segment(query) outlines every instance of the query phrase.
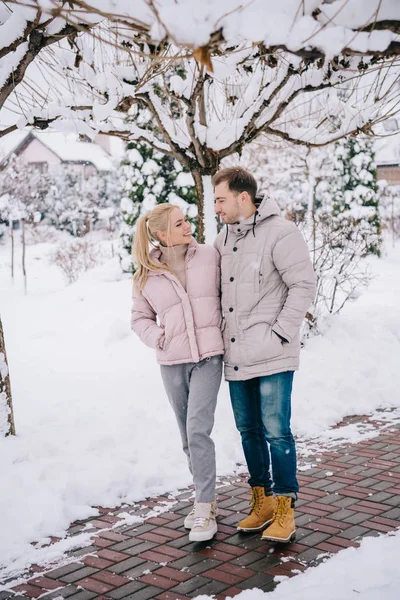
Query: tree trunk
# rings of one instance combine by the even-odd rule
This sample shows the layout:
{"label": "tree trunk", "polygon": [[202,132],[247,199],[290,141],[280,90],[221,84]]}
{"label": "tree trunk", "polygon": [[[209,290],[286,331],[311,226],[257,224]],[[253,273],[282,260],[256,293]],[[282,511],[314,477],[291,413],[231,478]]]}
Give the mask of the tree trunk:
{"label": "tree trunk", "polygon": [[7,358],[6,354],[4,336],[1,318],[0,316],[0,400],[5,400],[8,414],[7,416],[8,426],[8,431],[6,431],[5,435],[15,435],[15,425],[13,411],[11,389]]}
{"label": "tree trunk", "polygon": [[10,224],[11,245],[11,275],[13,281],[14,279],[14,221],[10,219],[9,225]]}
{"label": "tree trunk", "polygon": [[21,219],[21,229],[22,251],[22,267],[24,279],[24,287],[25,295],[27,292],[27,286],[26,265],[26,253],[25,232],[25,223],[24,219]]}
{"label": "tree trunk", "polygon": [[207,243],[212,245],[217,234],[217,223],[214,211],[214,197],[210,174],[204,174],[197,170],[192,172],[195,183],[198,201],[198,239],[199,243]]}

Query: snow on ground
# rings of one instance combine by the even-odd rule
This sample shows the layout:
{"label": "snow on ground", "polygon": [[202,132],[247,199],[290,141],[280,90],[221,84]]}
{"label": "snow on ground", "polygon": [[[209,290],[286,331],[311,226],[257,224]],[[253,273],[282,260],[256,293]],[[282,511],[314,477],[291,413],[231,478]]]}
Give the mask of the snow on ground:
{"label": "snow on ground", "polygon": [[[273,592],[265,593],[257,589],[247,590],[235,596],[235,600],[313,600],[389,600],[398,600],[399,596],[400,576],[399,562],[400,550],[400,530],[395,533],[375,538],[366,537],[361,543],[360,548],[349,548],[342,551],[317,567],[311,568],[293,578],[278,577],[282,582]],[[196,596],[196,600],[212,600],[211,596]]]}
{"label": "snow on ground", "polygon": [[[48,263],[48,255],[53,247],[48,243],[28,247],[28,295],[24,295],[20,274],[13,285],[9,273],[9,246],[3,243],[0,247],[0,286],[1,312],[5,332],[14,403],[17,437],[0,439],[0,472],[2,492],[0,496],[0,562],[5,577],[33,561],[31,541],[40,541],[51,535],[62,537],[70,522],[96,514],[95,505],[110,507],[188,485],[190,479],[173,416],[164,393],[153,351],[143,346],[130,330],[131,280],[120,275],[117,259],[111,260],[83,276],[76,284],[66,286],[60,272]],[[337,431],[327,435],[327,429],[349,414],[366,414],[378,408],[396,406],[400,381],[398,358],[400,347],[400,282],[398,277],[400,250],[400,245],[381,260],[371,259],[376,276],[368,291],[352,304],[348,304],[339,317],[332,318],[323,337],[310,340],[302,354],[302,368],[296,376],[293,405],[293,427],[298,436],[318,440],[318,436],[337,438]],[[214,433],[220,474],[231,474],[243,457],[230,408],[228,390],[225,383],[221,389]],[[355,441],[372,432],[361,432],[350,428],[341,435]]]}

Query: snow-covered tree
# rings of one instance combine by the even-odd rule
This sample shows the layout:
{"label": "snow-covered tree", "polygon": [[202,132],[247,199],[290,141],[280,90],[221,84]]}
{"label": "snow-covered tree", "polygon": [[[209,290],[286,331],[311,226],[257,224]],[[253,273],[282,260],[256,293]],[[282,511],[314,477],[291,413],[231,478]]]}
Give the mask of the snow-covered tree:
{"label": "snow-covered tree", "polygon": [[258,183],[258,193],[267,195],[275,200],[281,208],[284,215],[296,222],[302,221],[306,216],[322,209],[323,194],[322,190],[323,182],[331,175],[332,167],[333,145],[316,148],[301,146],[296,146],[288,142],[267,136],[261,135],[256,141],[246,146],[240,156],[233,155],[224,160],[223,166],[232,166],[239,164],[251,172],[255,177]]}
{"label": "snow-covered tree", "polygon": [[45,215],[46,221],[61,230],[66,230],[74,236],[83,236],[100,222],[104,223],[107,229],[114,231],[118,220],[118,209],[120,194],[118,173],[96,173],[85,179],[82,174],[72,167],[62,166],[49,173],[49,185],[45,200],[46,206]]}
{"label": "snow-covered tree", "polygon": [[1,213],[0,217],[9,224],[11,236],[11,273],[14,274],[14,223],[18,222],[21,231],[22,251],[22,267],[24,278],[25,292],[27,288],[26,269],[26,246],[25,227],[41,221],[45,208],[45,198],[47,191],[47,177],[39,172],[36,168],[26,165],[21,158],[15,155],[11,155],[1,173],[0,182]]}
{"label": "snow-covered tree", "polygon": [[122,162],[122,174],[124,188],[121,203],[121,245],[120,252],[121,264],[124,271],[133,272],[132,255],[132,237],[135,230],[135,223],[140,216],[150,210],[157,204],[168,202],[179,205],[182,210],[187,216],[192,225],[192,232],[196,237],[197,229],[197,198],[192,175],[170,156],[156,151],[146,143],[127,143],[126,152]]}
{"label": "snow-covered tree", "polygon": [[360,136],[358,137],[350,137],[346,140],[342,140],[336,143],[333,164],[333,173],[326,192],[330,195],[331,213],[334,218],[333,227],[337,230],[343,229],[346,221],[352,226],[348,235],[352,236],[352,230],[357,238],[361,235],[364,242],[363,254],[380,254],[381,238],[381,224],[379,210],[379,199],[380,195],[377,180],[377,174],[372,145],[371,141]]}
{"label": "snow-covered tree", "polygon": [[[127,0],[91,0],[68,2],[29,0],[31,4],[58,16],[60,30],[66,17],[71,25],[86,19],[86,27],[91,28],[99,14],[103,19],[101,26],[96,27],[94,39],[85,33],[72,39],[69,47],[65,41],[45,52],[40,66],[44,74],[40,94],[17,94],[24,116],[18,124],[30,123],[44,127],[48,124],[63,130],[72,127],[82,133],[92,134],[98,130],[127,140],[146,141],[157,151],[167,153],[191,171],[197,189],[199,214],[199,239],[212,239],[215,233],[211,179],[222,159],[235,153],[264,133],[301,145],[325,144],[353,132],[370,131],[374,124],[396,112],[399,75],[395,57],[400,54],[400,45],[397,39],[400,5],[390,0],[370,0],[367,12],[358,0],[298,2],[284,0],[276,5],[261,1],[244,4],[235,0],[227,12],[225,3],[208,3],[206,18],[203,4],[190,0],[172,3],[166,0],[156,3],[139,0],[133,4]],[[147,112],[146,126],[139,118],[142,112]],[[22,10],[14,1],[15,12]],[[16,123],[3,131],[17,127]]]}

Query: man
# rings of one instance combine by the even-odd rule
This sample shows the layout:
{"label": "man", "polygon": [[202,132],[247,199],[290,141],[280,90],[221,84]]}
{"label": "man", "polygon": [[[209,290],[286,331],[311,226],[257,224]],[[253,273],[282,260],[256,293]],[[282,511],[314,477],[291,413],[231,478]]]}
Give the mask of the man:
{"label": "man", "polygon": [[249,483],[252,489],[251,512],[237,527],[239,531],[257,531],[265,528],[262,539],[287,543],[295,537],[294,503],[297,498],[296,457],[295,442],[290,428],[292,383],[294,372],[299,366],[300,342],[300,328],[305,314],[315,296],[315,277],[307,246],[301,234],[293,223],[283,218],[277,204],[269,198],[256,198],[257,184],[253,176],[243,168],[228,168],[217,172],[212,181],[215,194],[215,210],[226,226],[218,235],[214,244],[221,256],[221,270],[225,375],[229,383],[231,399],[236,425],[241,435],[242,444],[250,476]]}

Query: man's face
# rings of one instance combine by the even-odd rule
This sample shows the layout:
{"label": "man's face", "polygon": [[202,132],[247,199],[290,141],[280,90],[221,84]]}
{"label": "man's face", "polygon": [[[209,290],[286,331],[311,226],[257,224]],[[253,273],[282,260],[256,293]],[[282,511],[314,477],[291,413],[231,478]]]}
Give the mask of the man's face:
{"label": "man's face", "polygon": [[223,181],[215,187],[214,193],[215,201],[214,211],[219,215],[224,224],[231,224],[236,223],[240,220],[241,214],[240,194],[232,191],[229,189],[227,181]]}

